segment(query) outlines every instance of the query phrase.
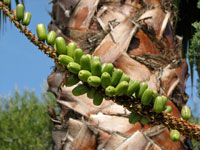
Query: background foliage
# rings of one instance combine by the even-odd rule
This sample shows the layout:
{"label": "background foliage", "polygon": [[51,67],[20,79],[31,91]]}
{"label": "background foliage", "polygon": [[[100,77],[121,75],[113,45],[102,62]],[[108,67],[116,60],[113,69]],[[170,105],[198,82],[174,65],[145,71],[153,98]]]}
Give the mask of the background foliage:
{"label": "background foliage", "polygon": [[34,92],[26,90],[21,94],[16,90],[13,95],[5,98],[0,98],[0,149],[3,150],[41,150],[48,150],[53,149],[53,143],[51,135],[53,126],[47,113],[47,104],[49,104],[53,107],[56,108],[55,97],[50,93],[44,93],[41,99],[36,96]]}

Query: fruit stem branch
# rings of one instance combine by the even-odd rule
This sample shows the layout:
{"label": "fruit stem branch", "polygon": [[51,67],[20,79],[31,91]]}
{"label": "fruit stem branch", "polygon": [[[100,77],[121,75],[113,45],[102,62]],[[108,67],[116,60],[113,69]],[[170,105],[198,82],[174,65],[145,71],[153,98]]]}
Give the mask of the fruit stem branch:
{"label": "fruit stem branch", "polygon": [[31,42],[36,46],[43,52],[51,58],[56,62],[57,62],[57,57],[58,55],[54,49],[50,46],[46,44],[42,41],[38,40],[37,36],[32,33],[28,28],[20,23],[20,21],[18,21],[13,12],[9,11],[8,7],[0,1],[0,10],[3,10],[4,14],[9,17],[11,22],[13,22],[16,27],[20,30],[20,32],[24,33],[24,34],[30,42]]}

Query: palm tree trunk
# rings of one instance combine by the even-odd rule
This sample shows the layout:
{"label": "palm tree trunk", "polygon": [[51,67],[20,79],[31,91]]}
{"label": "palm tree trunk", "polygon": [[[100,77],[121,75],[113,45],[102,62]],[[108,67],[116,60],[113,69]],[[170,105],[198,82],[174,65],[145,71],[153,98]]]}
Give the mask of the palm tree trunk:
{"label": "palm tree trunk", "polygon": [[[173,7],[173,1],[155,0],[54,0],[52,10],[52,20],[49,25],[49,30],[55,30],[58,36],[63,36],[68,44],[71,40],[77,43],[79,47],[83,49],[85,53],[90,53],[94,55],[100,56],[102,63],[109,62],[113,63],[116,68],[120,68],[134,80],[143,81],[148,82],[149,87],[168,97],[169,101],[167,105],[171,105],[173,109],[172,115],[180,117],[180,109],[187,101],[187,96],[185,92],[186,81],[188,77],[186,60],[182,59],[181,48],[182,39],[174,34]],[[129,123],[128,119],[129,111],[111,101],[105,101],[99,106],[94,106],[91,100],[85,95],[77,97],[73,96],[71,92],[73,87],[62,87],[61,93],[57,90],[64,77],[64,71],[58,68],[48,77],[49,90],[55,94],[57,98],[57,102],[61,108],[61,123],[56,122],[54,117],[55,130],[53,132],[53,137],[56,145],[54,149],[61,150],[92,150],[96,149],[115,150],[142,150],[155,149],[180,150],[187,149],[186,139],[183,135],[180,142],[172,142],[169,137],[169,130],[165,127],[161,125],[152,123],[143,125],[138,122],[134,125]]]}

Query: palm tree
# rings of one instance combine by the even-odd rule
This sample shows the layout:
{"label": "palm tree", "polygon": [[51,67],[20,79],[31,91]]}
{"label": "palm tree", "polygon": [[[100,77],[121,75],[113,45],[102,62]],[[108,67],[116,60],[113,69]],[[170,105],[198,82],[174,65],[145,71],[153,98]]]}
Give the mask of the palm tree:
{"label": "palm tree", "polygon": [[[63,36],[68,44],[72,40],[87,53],[101,57],[101,63],[110,62],[114,64],[116,68],[121,68],[131,79],[148,82],[148,86],[153,89],[158,90],[162,95],[166,95],[169,100],[168,105],[172,106],[173,110],[172,114],[180,118],[180,109],[187,101],[187,96],[185,92],[186,81],[188,76],[188,70],[186,60],[182,58],[182,49],[181,45],[182,41],[181,37],[176,36],[174,32],[174,17],[173,1],[149,0],[56,0],[52,0],[53,5],[51,14],[52,19],[48,26],[49,30],[55,30],[58,36]],[[169,137],[169,130],[163,126],[152,122],[148,124],[144,125],[140,123],[132,124],[128,123],[128,116],[130,112],[121,106],[116,104],[111,101],[105,101],[98,107],[93,105],[91,100],[85,95],[76,97],[71,94],[72,88],[67,87],[63,87],[60,93],[57,89],[64,78],[64,71],[57,68],[48,78],[49,90],[57,96],[57,101],[61,108],[61,114],[59,115],[62,119],[61,123],[56,122],[54,117],[55,129],[53,132],[53,138],[56,144],[55,149],[60,150],[66,150],[70,149],[79,150],[91,150],[95,149],[102,150],[130,150],[158,149],[177,150],[190,149],[188,139],[183,136],[180,142],[172,142]]]}

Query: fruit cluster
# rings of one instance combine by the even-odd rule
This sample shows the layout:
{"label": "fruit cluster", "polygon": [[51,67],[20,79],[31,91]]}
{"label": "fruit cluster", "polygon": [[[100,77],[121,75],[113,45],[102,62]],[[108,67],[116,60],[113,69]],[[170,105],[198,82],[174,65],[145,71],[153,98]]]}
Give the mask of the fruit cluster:
{"label": "fruit cluster", "polygon": [[24,5],[22,4],[18,4],[16,8],[16,18],[17,20],[22,22],[23,25],[28,26],[30,24],[31,18],[31,13],[29,12],[24,12]]}
{"label": "fruit cluster", "polygon": [[[140,82],[136,80],[131,80],[129,76],[124,73],[121,69],[115,69],[112,63],[106,63],[102,64],[99,56],[93,56],[89,54],[83,54],[83,50],[77,47],[76,43],[69,43],[67,46],[63,37],[56,37],[56,33],[54,31],[50,31],[47,36],[46,27],[42,24],[37,24],[37,34],[39,39],[43,41],[46,40],[47,44],[52,45],[59,55],[58,58],[59,63],[65,66],[70,73],[67,78],[66,86],[71,86],[75,85],[81,81],[82,83],[78,84],[72,91],[73,95],[78,96],[85,94],[87,94],[88,98],[93,99],[93,104],[97,106],[101,104],[104,98],[107,100],[111,99],[115,99],[115,97],[124,96],[133,97],[136,99],[140,99],[143,107],[149,105],[153,107],[154,112],[159,113],[163,112],[167,113],[171,113],[173,107],[169,106],[166,106],[167,102],[167,96],[159,96],[157,91],[149,88],[146,82]],[[142,124],[147,124],[151,119],[132,112],[129,117],[129,122],[134,124],[139,121]],[[189,119],[191,116],[191,112],[188,106],[184,106],[181,113],[183,119]],[[180,138],[180,133],[176,129],[176,133],[173,129],[171,135],[173,141],[177,141]],[[179,138],[178,137],[177,131],[179,134]]]}
{"label": "fruit cluster", "polygon": [[[79,96],[87,93],[88,98],[92,98],[95,105],[100,105],[105,97],[106,101],[107,100],[125,96],[140,100],[142,108],[147,106],[151,107],[156,114],[165,113],[170,113],[172,110],[171,106],[166,106],[167,102],[167,96],[159,96],[157,91],[149,88],[146,82],[141,83],[137,81],[132,80],[120,69],[115,69],[112,63],[101,63],[100,57],[96,56],[92,56],[89,54],[83,55],[83,51],[77,47],[75,43],[69,43],[67,46],[63,37],[56,37],[56,33],[54,31],[50,31],[47,35],[47,30],[43,24],[38,24],[36,29],[39,40],[45,42],[45,41],[55,49],[58,54],[58,59],[59,63],[65,66],[70,73],[68,74],[66,86],[71,86],[75,85],[81,81],[72,91],[75,96]],[[29,25],[31,18],[31,14],[28,12],[24,13],[24,7],[22,4],[18,4],[16,10],[16,17],[17,21],[21,22],[25,26]],[[129,123],[135,123],[139,121],[143,124],[149,123],[150,118],[142,116],[136,113],[132,112],[129,117]],[[189,106],[183,106],[181,111],[181,115],[183,119],[188,120],[191,116],[191,112]],[[180,139],[180,135],[179,131],[175,130],[171,130],[170,135],[172,141],[177,141]],[[9,0],[4,0],[4,4],[9,5]]]}
{"label": "fruit cluster", "polygon": [[[76,85],[79,81],[83,82],[79,84],[72,90],[73,95],[78,96],[82,95],[87,93],[88,98],[93,99],[93,105],[100,105],[104,98],[108,100],[111,99],[115,99],[115,97],[124,96],[132,97],[136,99],[140,99],[142,106],[146,106],[148,105],[153,107],[154,112],[158,113],[158,114],[164,111],[166,113],[171,113],[173,107],[169,106],[166,106],[167,102],[167,96],[159,96],[157,91],[152,89],[148,88],[148,84],[145,82],[140,82],[136,80],[131,80],[129,76],[128,76],[120,69],[115,69],[112,63],[107,63],[101,64],[100,57],[96,56],[92,56],[89,54],[83,55],[83,51],[77,47],[75,43],[70,43],[66,46],[65,44],[56,42],[57,52],[60,54],[58,58],[59,62],[67,68],[70,73],[67,79],[66,86],[71,86]],[[141,124],[145,124],[149,122],[151,118],[144,117],[132,112],[129,117],[129,122],[134,124],[139,121]],[[191,112],[189,106],[183,106],[181,113],[183,119],[188,120],[191,116]],[[170,136],[173,141],[178,141],[180,138],[180,133],[176,130],[172,130]],[[66,48],[65,52],[61,51],[61,46],[63,50],[64,45]]]}

